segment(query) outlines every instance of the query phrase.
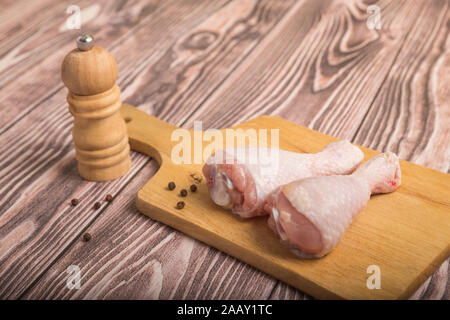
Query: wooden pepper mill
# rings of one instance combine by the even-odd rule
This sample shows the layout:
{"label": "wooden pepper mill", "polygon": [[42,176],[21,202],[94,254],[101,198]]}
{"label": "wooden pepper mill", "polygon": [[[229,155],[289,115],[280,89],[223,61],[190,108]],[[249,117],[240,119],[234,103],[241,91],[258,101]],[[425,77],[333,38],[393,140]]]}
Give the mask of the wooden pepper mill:
{"label": "wooden pepper mill", "polygon": [[79,173],[85,179],[93,181],[102,181],[115,179],[125,174],[131,166],[130,149],[125,122],[119,112],[121,105],[120,90],[116,83],[118,72],[116,61],[108,51],[100,47],[94,46],[92,36],[84,35],[77,38],[77,49],[72,50],[64,59],[62,65],[62,81],[69,90],[67,98],[70,113],[74,116],[74,124],[72,133],[75,147]]}

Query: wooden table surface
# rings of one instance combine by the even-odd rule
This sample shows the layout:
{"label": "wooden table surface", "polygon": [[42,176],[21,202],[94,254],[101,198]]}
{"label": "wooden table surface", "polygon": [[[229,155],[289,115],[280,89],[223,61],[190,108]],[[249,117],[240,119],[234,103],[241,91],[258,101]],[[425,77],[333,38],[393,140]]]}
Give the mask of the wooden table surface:
{"label": "wooden table surface", "polygon": [[[381,10],[381,30],[367,28],[367,3],[362,1],[324,0],[176,0],[120,1],[0,0],[0,299],[130,299],[310,299],[307,295],[229,256],[138,213],[134,204],[136,193],[157,170],[155,162],[140,154],[132,152],[132,168],[126,176],[112,182],[98,183],[84,181],[78,176],[71,134],[72,122],[65,99],[67,92],[60,79],[61,60],[75,45],[74,38],[83,32],[93,33],[99,45],[108,49],[118,61],[122,99],[170,123],[187,128],[193,127],[194,120],[202,120],[204,127],[224,128],[263,114],[280,116],[301,125],[381,151],[393,151],[403,159],[448,173],[450,162],[450,2],[443,0],[380,1],[375,3]],[[411,298],[450,299],[449,263],[447,259]],[[67,29],[67,7],[75,4],[81,8],[81,30]],[[81,288],[71,290],[66,286],[71,264],[81,269]],[[115,196],[112,203],[103,202],[106,193]],[[89,242],[81,240],[86,231],[93,236]],[[75,208],[70,205],[72,197],[81,201]],[[103,201],[100,209],[92,209],[96,201]]]}

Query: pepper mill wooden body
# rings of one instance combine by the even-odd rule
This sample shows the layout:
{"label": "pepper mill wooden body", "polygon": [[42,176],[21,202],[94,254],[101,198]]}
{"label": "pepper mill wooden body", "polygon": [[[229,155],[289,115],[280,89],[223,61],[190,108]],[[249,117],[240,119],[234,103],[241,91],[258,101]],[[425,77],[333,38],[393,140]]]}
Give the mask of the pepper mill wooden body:
{"label": "pepper mill wooden body", "polygon": [[93,38],[89,36],[82,36],[77,39],[78,48],[70,52],[64,59],[62,66],[62,80],[69,90],[67,98],[70,113],[74,116],[74,122],[72,134],[75,147],[79,173],[85,179],[93,181],[103,181],[115,179],[125,174],[131,166],[130,149],[125,123],[119,112],[121,105],[120,90],[116,83],[118,73],[116,61],[108,51],[98,46],[93,46]]}

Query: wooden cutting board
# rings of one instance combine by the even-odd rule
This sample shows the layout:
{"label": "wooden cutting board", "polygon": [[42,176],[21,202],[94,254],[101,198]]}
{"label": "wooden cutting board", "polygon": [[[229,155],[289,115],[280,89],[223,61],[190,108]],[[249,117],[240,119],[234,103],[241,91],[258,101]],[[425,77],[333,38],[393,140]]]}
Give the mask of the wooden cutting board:
{"label": "wooden cutting board", "polygon": [[[177,128],[143,112],[129,105],[123,104],[121,112],[127,123],[130,142],[132,149],[151,156],[160,164],[160,168],[153,178],[137,194],[137,208],[144,214],[233,256],[317,298],[372,299],[397,299],[408,298],[420,285],[450,255],[450,175],[401,160],[402,184],[398,190],[390,194],[373,196],[364,210],[356,218],[335,250],[325,257],[317,260],[301,260],[284,248],[267,225],[265,217],[243,220],[215,205],[210,199],[201,170],[202,165],[175,165],[171,160],[172,147],[180,141],[171,141],[172,131]],[[234,128],[279,129],[280,149],[306,153],[319,152],[329,143],[337,139],[279,118],[263,116],[239,125]],[[380,268],[381,289],[368,289],[366,283],[371,274],[366,269],[374,264]],[[178,195],[182,187],[189,190],[189,186],[198,182],[198,191],[183,198]],[[367,159],[379,153],[370,149],[362,148]],[[167,184],[173,180],[177,186],[176,190],[168,191]],[[177,201],[185,201],[185,207],[181,210],[176,209]],[[193,139],[200,139],[192,134]]]}

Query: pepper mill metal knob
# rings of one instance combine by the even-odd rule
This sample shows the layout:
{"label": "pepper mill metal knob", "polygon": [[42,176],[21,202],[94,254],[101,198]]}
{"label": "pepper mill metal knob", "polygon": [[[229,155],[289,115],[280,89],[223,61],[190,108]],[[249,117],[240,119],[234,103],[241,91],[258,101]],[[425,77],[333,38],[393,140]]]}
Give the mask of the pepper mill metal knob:
{"label": "pepper mill metal knob", "polygon": [[72,134],[75,147],[79,173],[84,179],[94,181],[103,181],[115,179],[125,174],[131,166],[130,149],[125,122],[119,112],[121,105],[120,90],[116,83],[118,73],[117,64],[113,56],[106,50],[93,44],[93,36],[83,35],[77,38],[77,49],[72,50],[64,59],[62,65],[62,81],[69,90],[67,97],[70,112],[74,118],[74,122]]}

